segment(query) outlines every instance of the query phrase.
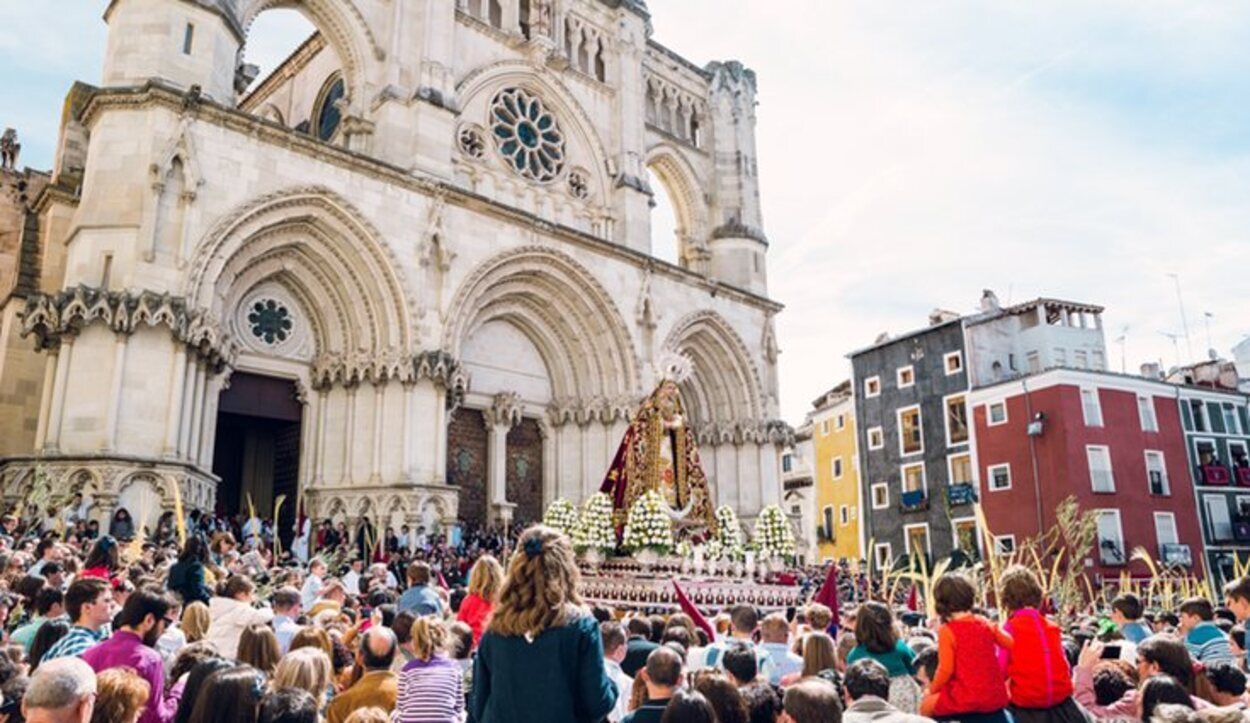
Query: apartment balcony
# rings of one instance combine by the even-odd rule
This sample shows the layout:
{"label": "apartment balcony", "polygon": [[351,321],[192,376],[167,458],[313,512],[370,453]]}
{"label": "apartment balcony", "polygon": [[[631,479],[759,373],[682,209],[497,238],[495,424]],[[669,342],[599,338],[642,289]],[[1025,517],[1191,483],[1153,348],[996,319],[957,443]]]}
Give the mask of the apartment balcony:
{"label": "apartment balcony", "polygon": [[1174,565],[1186,567],[1192,567],[1193,562],[1191,549],[1189,545],[1185,544],[1162,544],[1160,547],[1160,560],[1166,565]]}
{"label": "apartment balcony", "polygon": [[900,496],[899,508],[901,512],[906,513],[925,511],[929,509],[929,499],[924,490],[918,490],[914,491],[903,491]]}
{"label": "apartment balcony", "polygon": [[1227,486],[1231,484],[1231,475],[1228,469],[1222,465],[1216,464],[1198,466],[1198,478],[1201,484],[1207,486]]}
{"label": "apartment balcony", "polygon": [[970,505],[977,501],[977,494],[975,486],[970,483],[958,483],[947,486],[947,492],[948,502],[951,507]]}

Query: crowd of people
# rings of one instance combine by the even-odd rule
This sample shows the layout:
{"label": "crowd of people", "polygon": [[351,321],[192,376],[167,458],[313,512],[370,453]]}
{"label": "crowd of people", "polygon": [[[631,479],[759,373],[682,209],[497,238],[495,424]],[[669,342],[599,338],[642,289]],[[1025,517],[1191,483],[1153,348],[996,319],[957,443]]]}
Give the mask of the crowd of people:
{"label": "crowd of people", "polygon": [[924,721],[1075,723],[1098,720],[1220,723],[1247,718],[1245,619],[1250,616],[1250,579],[1231,583],[1220,601],[1191,598],[1174,610],[1149,610],[1131,593],[1116,597],[1107,610],[1059,625],[1047,612],[1049,596],[1031,570],[1015,566],[1001,573],[988,610],[977,581],[959,572],[946,572],[931,586],[933,617],[873,600],[870,582],[853,580],[838,611],[821,604],[765,614],[749,605],[734,605],[707,619],[696,610],[673,613],[603,608],[580,598],[578,567],[569,538],[549,527],[444,533],[374,531],[367,520],[355,531],[329,524],[305,527],[309,548],[278,552],[260,524],[194,516],[181,531],[95,530],[77,520],[20,521],[12,515],[0,518],[0,723],[375,723],[506,723],[918,723]]}

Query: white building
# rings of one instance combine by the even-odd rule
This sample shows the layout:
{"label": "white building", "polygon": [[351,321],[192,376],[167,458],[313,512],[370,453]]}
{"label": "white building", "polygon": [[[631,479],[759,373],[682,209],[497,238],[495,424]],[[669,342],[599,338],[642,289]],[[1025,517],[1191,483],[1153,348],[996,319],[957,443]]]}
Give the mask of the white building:
{"label": "white building", "polygon": [[[176,485],[186,505],[233,511],[248,497],[264,512],[278,495],[303,496],[314,516],[414,524],[455,519],[533,519],[557,495],[578,500],[598,487],[634,405],[654,386],[652,363],[666,352],[685,353],[695,372],[683,390],[718,502],[732,504],[747,518],[781,496],[779,450],[790,434],[778,418],[774,317],[782,307],[768,298],[755,147],[755,75],[735,61],[698,66],[650,40],[649,16],[642,0],[112,0],[104,14],[110,33],[100,88],[77,84],[69,96],[52,183],[35,202],[40,232],[39,291],[9,298],[3,308],[0,437],[4,493],[12,500],[46,479],[56,496],[85,490],[103,517],[120,505],[149,520],[172,505]],[[255,17],[280,4],[297,6],[320,31],[270,77],[239,98],[255,71],[241,62]],[[669,265],[653,257],[650,217],[653,191],[670,194],[679,222],[680,264]],[[649,169],[664,188],[648,186]]]}
{"label": "white building", "polygon": [[1104,372],[1107,368],[1107,357],[1102,320],[1103,308],[1095,305],[1044,298],[1037,299],[1007,307],[1001,307],[995,294],[988,290],[983,293],[980,312],[964,319],[970,386],[975,388],[1019,376],[1054,368],[1086,369]]}

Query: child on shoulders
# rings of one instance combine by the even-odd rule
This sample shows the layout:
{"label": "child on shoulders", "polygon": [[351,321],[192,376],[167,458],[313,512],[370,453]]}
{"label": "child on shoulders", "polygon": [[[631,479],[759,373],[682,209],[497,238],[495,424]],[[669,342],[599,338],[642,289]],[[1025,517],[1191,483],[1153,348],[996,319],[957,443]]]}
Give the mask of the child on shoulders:
{"label": "child on shoulders", "polygon": [[959,573],[944,573],[933,586],[935,608],[942,623],[938,633],[938,666],[920,708],[920,714],[940,720],[961,721],[965,723],[1004,723],[1010,720],[1005,711],[1009,703],[1004,671],[999,661],[999,648],[1010,649],[1013,643],[1010,637],[984,618],[973,613],[977,591],[969,578]]}
{"label": "child on shoulders", "polygon": [[1039,612],[1044,594],[1040,581],[1031,570],[1017,565],[1007,569],[1001,577],[998,598],[1000,606],[1007,618],[1002,628],[1014,641],[1006,656],[1010,710],[1017,723],[1083,723],[1087,719],[1073,698],[1072,673],[1062,645],[1062,630]]}

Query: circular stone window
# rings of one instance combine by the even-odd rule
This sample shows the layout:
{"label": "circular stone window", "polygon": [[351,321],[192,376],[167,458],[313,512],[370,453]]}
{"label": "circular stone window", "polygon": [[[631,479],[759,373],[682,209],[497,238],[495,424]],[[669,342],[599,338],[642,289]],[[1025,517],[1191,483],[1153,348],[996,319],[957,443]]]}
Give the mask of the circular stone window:
{"label": "circular stone window", "polygon": [[293,329],[293,318],[285,305],[273,299],[263,299],[255,301],[248,313],[247,318],[253,336],[267,344],[272,345],[286,341]]}
{"label": "circular stone window", "polygon": [[549,182],[558,176],[564,166],[564,138],[555,118],[545,107],[541,100],[524,89],[510,88],[502,91],[494,98],[491,109],[491,130],[501,154],[514,171],[525,177],[538,182]]}

